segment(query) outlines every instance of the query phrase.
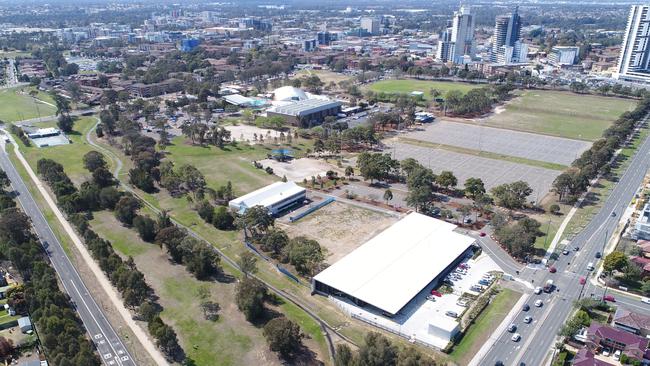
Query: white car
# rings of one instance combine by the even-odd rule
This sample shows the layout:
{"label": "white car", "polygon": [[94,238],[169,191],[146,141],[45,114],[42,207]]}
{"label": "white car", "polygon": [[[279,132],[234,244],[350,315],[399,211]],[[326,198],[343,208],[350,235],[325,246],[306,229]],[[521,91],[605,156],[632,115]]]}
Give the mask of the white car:
{"label": "white car", "polygon": [[526,316],[523,321],[524,321],[524,323],[530,324],[532,321],[532,317],[530,316]]}
{"label": "white car", "polygon": [[516,333],[512,335],[511,339],[513,342],[517,342],[521,339],[521,335],[518,333]]}
{"label": "white car", "polygon": [[616,351],[613,356],[614,360],[619,360],[621,356],[621,352],[620,350],[616,350]]}
{"label": "white car", "polygon": [[542,300],[538,300],[535,302],[535,306],[537,307],[541,307],[543,306],[543,302]]}
{"label": "white car", "polygon": [[641,302],[648,304],[650,304],[650,298],[644,297],[642,297],[641,300]]}
{"label": "white car", "polygon": [[538,295],[541,294],[542,290],[543,290],[541,286],[540,288],[539,286],[535,288],[534,293]]}
{"label": "white car", "polygon": [[607,357],[610,355],[610,351],[609,348],[604,348],[602,351],[602,355],[606,357]]}

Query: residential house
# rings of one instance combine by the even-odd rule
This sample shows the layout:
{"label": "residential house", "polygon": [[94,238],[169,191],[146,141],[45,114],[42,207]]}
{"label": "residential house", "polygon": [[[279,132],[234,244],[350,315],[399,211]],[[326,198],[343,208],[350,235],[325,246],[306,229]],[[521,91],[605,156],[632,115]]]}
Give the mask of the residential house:
{"label": "residential house", "polygon": [[608,363],[600,359],[595,358],[594,353],[587,348],[581,348],[576,354],[571,365],[576,366],[613,366],[613,364]]}
{"label": "residential house", "polygon": [[614,316],[613,323],[615,327],[631,333],[643,336],[648,336],[650,333],[650,316],[643,315],[619,308],[618,308]]}
{"label": "residential house", "polygon": [[587,339],[586,343],[589,349],[593,352],[598,352],[603,348],[608,348],[614,351],[619,350],[628,357],[640,360],[644,358],[645,353],[648,347],[649,339],[630,333],[626,331],[598,323],[593,322],[588,330]]}

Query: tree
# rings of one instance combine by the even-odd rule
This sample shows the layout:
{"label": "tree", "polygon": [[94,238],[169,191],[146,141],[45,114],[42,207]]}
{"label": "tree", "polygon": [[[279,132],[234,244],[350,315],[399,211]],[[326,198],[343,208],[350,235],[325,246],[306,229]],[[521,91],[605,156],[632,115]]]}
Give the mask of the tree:
{"label": "tree", "polygon": [[237,263],[240,269],[244,274],[246,276],[253,274],[257,272],[257,258],[252,252],[248,251],[243,251],[240,255]]}
{"label": "tree", "polygon": [[451,171],[443,171],[437,176],[436,177],[435,182],[440,186],[446,189],[448,189],[451,187],[455,187],[457,184],[457,179]]}
{"label": "tree", "polygon": [[235,221],[237,227],[244,230],[245,235],[248,230],[254,238],[259,238],[261,233],[265,233],[269,227],[273,226],[274,222],[273,216],[271,216],[266,208],[258,205],[248,208],[243,215],[239,216]]}
{"label": "tree", "polygon": [[135,219],[137,210],[141,207],[140,202],[135,198],[131,196],[122,196],[115,206],[115,215],[117,219],[125,225],[130,226],[133,224],[133,220]]}
{"label": "tree", "polygon": [[140,305],[138,309],[138,312],[144,321],[149,322],[154,319],[154,318],[160,314],[159,306],[158,306],[150,301],[146,301]]}
{"label": "tree", "polygon": [[465,190],[465,195],[470,198],[474,199],[478,196],[487,193],[483,181],[479,178],[475,178],[471,177],[466,180],[464,184]]}
{"label": "tree", "polygon": [[604,260],[603,265],[603,269],[606,273],[611,274],[615,271],[623,271],[628,264],[628,259],[626,254],[620,251],[614,251],[607,255]]}
{"label": "tree", "polygon": [[303,336],[298,325],[292,321],[283,316],[271,320],[264,326],[263,333],[271,350],[278,353],[285,359],[290,357],[300,349]]}
{"label": "tree", "polygon": [[58,118],[57,123],[57,127],[62,131],[65,133],[71,133],[73,130],[74,125],[74,121],[73,118],[66,114],[60,114]]}
{"label": "tree", "polygon": [[433,359],[423,354],[413,347],[408,347],[403,349],[399,352],[396,366],[435,366],[436,364]]}
{"label": "tree", "polygon": [[243,312],[246,318],[250,322],[254,322],[260,319],[264,312],[264,301],[267,296],[267,289],[261,282],[253,278],[245,277],[238,284],[236,290],[236,302],[239,310]]}
{"label": "tree", "polygon": [[116,185],[116,181],[112,174],[107,168],[103,167],[99,167],[92,172],[93,183],[97,185],[98,187],[102,188]]}
{"label": "tree", "polygon": [[167,251],[174,262],[181,263],[183,256],[183,251],[181,245],[182,241],[188,235],[185,231],[175,226],[170,226],[162,229],[157,233],[155,241],[161,248],[164,247]]}
{"label": "tree", "polygon": [[203,175],[197,168],[193,166],[188,164],[183,164],[179,169],[179,174],[185,188],[187,190],[193,194],[194,198],[196,198],[198,193],[202,193],[205,189],[206,185],[205,179]]}
{"label": "tree", "polygon": [[351,166],[346,166],[345,171],[345,176],[349,178],[350,177],[354,175],[354,168]]}
{"label": "tree", "polygon": [[103,154],[93,150],[86,153],[83,157],[83,162],[85,169],[92,173],[99,168],[107,168],[107,164],[104,158]]}
{"label": "tree", "polygon": [[334,357],[334,366],[350,366],[354,364],[354,355],[350,347],[346,344],[337,344]]}
{"label": "tree", "polygon": [[4,337],[0,337],[0,359],[5,360],[10,356],[13,354],[14,350],[13,341],[9,340]]}
{"label": "tree", "polygon": [[205,279],[218,273],[220,259],[213,247],[206,243],[191,236],[186,236],[182,241],[180,245],[183,253],[182,261],[185,265],[188,271],[195,275],[196,278],[201,279]]}
{"label": "tree", "polygon": [[549,208],[549,210],[552,214],[557,215],[560,211],[560,206],[556,204],[552,204]]}
{"label": "tree", "polygon": [[218,206],[214,211],[212,219],[212,223],[217,229],[222,230],[230,230],[234,227],[234,223],[235,219],[231,213],[223,206]]}
{"label": "tree", "polygon": [[527,197],[533,192],[527,182],[522,181],[519,181],[508,184],[503,184],[492,188],[491,192],[499,206],[511,209],[519,208],[523,206]]}
{"label": "tree", "polygon": [[31,223],[28,217],[18,208],[8,208],[0,214],[0,240],[4,242],[9,242],[17,244],[25,242],[30,236],[31,230]]}
{"label": "tree", "polygon": [[148,242],[153,242],[155,238],[156,234],[156,225],[155,221],[148,216],[137,215],[133,221],[133,225],[137,231],[142,240]]}
{"label": "tree", "polygon": [[387,338],[380,334],[375,332],[371,332],[366,335],[364,345],[359,350],[359,365],[376,366],[395,365],[397,360],[397,347],[390,342]]}
{"label": "tree", "polygon": [[387,202],[393,199],[393,194],[391,190],[390,189],[386,189],[383,196],[383,199]]}
{"label": "tree", "polygon": [[100,190],[99,195],[99,202],[101,207],[105,209],[113,210],[123,194],[119,190],[112,186],[110,187],[105,187]]}
{"label": "tree", "polygon": [[287,249],[287,259],[296,269],[301,275],[310,276],[317,270],[318,270],[324,259],[324,255],[320,245],[317,241],[301,236],[295,238],[290,240]]}

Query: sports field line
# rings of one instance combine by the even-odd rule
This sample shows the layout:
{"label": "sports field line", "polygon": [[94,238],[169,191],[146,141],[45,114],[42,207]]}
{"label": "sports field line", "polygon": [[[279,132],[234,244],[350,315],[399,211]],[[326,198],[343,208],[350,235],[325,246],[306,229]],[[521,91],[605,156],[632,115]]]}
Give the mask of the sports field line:
{"label": "sports field line", "polygon": [[413,145],[435,149],[439,149],[470,155],[520,164],[554,170],[563,171],[568,167],[565,165],[518,157],[486,151],[482,151],[455,146],[424,141],[411,138],[399,137],[397,141]]}

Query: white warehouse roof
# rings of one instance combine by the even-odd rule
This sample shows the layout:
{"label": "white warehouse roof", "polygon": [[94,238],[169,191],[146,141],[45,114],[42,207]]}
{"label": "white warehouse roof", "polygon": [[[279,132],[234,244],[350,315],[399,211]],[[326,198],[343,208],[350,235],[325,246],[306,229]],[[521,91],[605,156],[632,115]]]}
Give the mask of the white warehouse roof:
{"label": "white warehouse roof", "polygon": [[400,310],[447,267],[470,247],[475,242],[473,238],[454,232],[455,225],[417,213],[411,213],[314,277],[314,280],[339,290],[391,314],[395,314]]}
{"label": "white warehouse roof", "polygon": [[251,207],[259,205],[267,208],[289,197],[306,191],[305,188],[298,186],[294,181],[290,181],[286,182],[277,182],[264,187],[232,200],[229,202],[229,206],[237,210],[244,210]]}

